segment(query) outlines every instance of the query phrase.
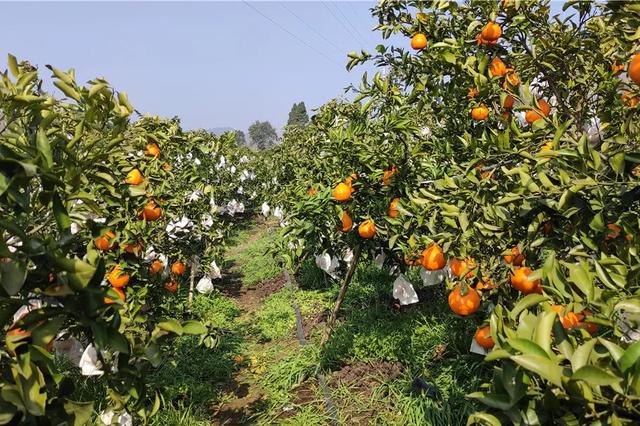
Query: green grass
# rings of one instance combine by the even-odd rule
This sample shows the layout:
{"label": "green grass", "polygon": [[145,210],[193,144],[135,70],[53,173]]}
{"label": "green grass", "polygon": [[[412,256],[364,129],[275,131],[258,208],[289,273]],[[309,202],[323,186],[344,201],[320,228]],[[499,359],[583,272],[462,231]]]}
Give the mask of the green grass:
{"label": "green grass", "polygon": [[261,281],[267,280],[278,276],[282,271],[281,267],[274,260],[271,256],[266,254],[268,249],[272,246],[275,237],[275,233],[264,231],[256,235],[256,230],[252,228],[240,232],[236,238],[240,245],[237,250],[234,250],[229,257],[237,266],[242,273],[242,283],[247,287],[251,288]]}
{"label": "green grass", "polygon": [[[295,340],[295,318],[291,303],[293,298],[299,303],[304,320],[309,320],[332,308],[340,283],[326,278],[311,259],[303,264],[297,277],[300,290],[283,289],[265,298],[252,315],[239,317],[241,312],[233,301],[217,294],[196,297],[193,310],[197,317],[229,330],[215,350],[200,349],[188,337],[176,340],[174,363],[166,365],[153,376],[156,383],[162,385],[169,405],[160,412],[154,423],[160,425],[203,425],[210,421],[210,409],[221,397],[221,385],[239,369],[232,359],[235,354],[243,354],[249,365],[250,379],[266,396],[253,420],[255,424],[322,425],[329,423],[322,394],[315,379],[316,365],[329,378],[346,364],[386,361],[398,362],[404,367],[401,375],[374,386],[370,394],[363,394],[344,386],[331,389],[342,424],[355,424],[365,419],[371,425],[465,425],[467,416],[477,408],[465,395],[477,389],[490,376],[490,370],[482,362],[482,357],[468,353],[469,344],[479,320],[475,318],[460,318],[450,313],[444,288],[440,286],[423,289],[416,285],[421,302],[398,310],[393,307],[392,290],[394,277],[372,265],[360,264],[344,301],[339,322],[330,340],[321,352],[319,347],[320,331],[313,332],[306,347],[300,347]],[[266,252],[273,239],[267,232],[247,229],[240,232],[237,238],[239,245],[229,252],[235,268],[243,274],[242,285],[249,287],[278,275],[282,271]],[[438,396],[431,399],[411,385],[417,376],[438,388]],[[307,393],[307,400],[300,404],[298,393],[302,386]],[[416,270],[407,275],[415,284],[420,282]],[[435,355],[445,346],[442,357]]]}

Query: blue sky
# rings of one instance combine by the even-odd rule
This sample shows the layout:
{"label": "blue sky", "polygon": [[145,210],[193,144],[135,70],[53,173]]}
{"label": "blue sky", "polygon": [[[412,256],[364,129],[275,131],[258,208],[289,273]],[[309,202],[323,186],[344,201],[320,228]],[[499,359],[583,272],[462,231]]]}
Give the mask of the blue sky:
{"label": "blue sky", "polygon": [[[278,129],[285,124],[289,110],[294,102],[304,101],[309,111],[340,95],[349,83],[358,83],[363,72],[373,68],[358,67],[349,73],[345,68],[347,52],[364,48],[369,51],[383,41],[378,32],[371,32],[376,23],[369,11],[375,1],[296,2],[253,2],[248,5],[240,1],[218,2],[24,2],[4,2],[0,0],[0,69],[4,69],[6,54],[10,52],[39,66],[43,74],[48,74],[44,64],[51,64],[62,69],[75,68],[78,80],[84,82],[94,77],[105,77],[116,89],[126,91],[137,110],[168,117],[179,116],[185,129],[229,127],[245,130],[254,120],[270,120]],[[558,13],[563,2],[553,2],[552,11]]]}
{"label": "blue sky", "polygon": [[[374,2],[300,2],[252,2],[250,7],[242,2],[183,3],[171,2],[108,3],[88,2],[52,3],[0,2],[0,41],[0,69],[5,69],[8,52],[39,66],[42,73],[48,75],[45,64],[51,64],[62,69],[75,68],[78,80],[83,82],[98,76],[106,78],[116,89],[126,91],[137,110],[163,116],[179,115],[185,128],[230,126],[244,130],[255,120],[269,120],[278,128],[285,124],[289,110],[294,102],[304,101],[310,110],[339,95],[349,83],[358,82],[364,69],[360,67],[350,73],[345,70],[346,52],[363,48],[371,51],[383,39],[371,30],[377,24],[368,11]],[[305,45],[253,9],[257,9],[309,45]]]}

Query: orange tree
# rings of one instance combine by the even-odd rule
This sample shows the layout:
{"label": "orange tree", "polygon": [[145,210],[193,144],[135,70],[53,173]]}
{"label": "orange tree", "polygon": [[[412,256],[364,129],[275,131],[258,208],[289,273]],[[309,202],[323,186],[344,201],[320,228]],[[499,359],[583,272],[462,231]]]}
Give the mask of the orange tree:
{"label": "orange tree", "polygon": [[[485,322],[475,341],[490,351],[485,360],[494,363],[494,381],[470,396],[485,404],[491,412],[474,414],[469,423],[546,423],[557,417],[578,424],[593,422],[624,424],[637,421],[640,374],[638,274],[638,162],[637,93],[640,76],[640,57],[636,56],[638,11],[637,4],[570,2],[562,16],[551,18],[548,1],[506,1],[498,2],[381,2],[373,11],[383,36],[406,36],[406,46],[378,46],[376,55],[350,53],[349,68],[369,59],[385,70],[360,85],[355,103],[337,108],[330,103],[314,118],[308,139],[314,146],[301,150],[308,164],[318,165],[315,179],[323,188],[312,201],[302,198],[308,182],[299,188],[291,205],[287,235],[303,239],[306,249],[317,250],[328,244],[367,248],[370,254],[387,247],[396,263],[419,264],[428,271],[448,267],[449,304],[454,313]],[[336,229],[344,211],[348,211],[355,228],[343,237]],[[480,307],[496,306],[484,321]],[[317,149],[327,154],[318,161]]]}
{"label": "orange tree", "polygon": [[[54,86],[63,92],[65,99],[57,99],[42,90],[42,83],[35,68],[10,56],[8,70],[2,74],[0,89],[0,312],[3,330],[3,347],[0,351],[0,424],[45,419],[53,422],[70,421],[76,424],[85,424],[99,408],[126,411],[144,421],[159,408],[159,397],[144,381],[145,373],[160,362],[161,344],[167,337],[184,334],[199,334],[204,344],[213,345],[216,338],[198,321],[171,318],[171,311],[160,309],[167,292],[155,283],[153,265],[143,261],[144,247],[162,233],[160,225],[174,216],[170,209],[173,204],[172,192],[161,185],[169,167],[162,159],[162,146],[167,136],[165,129],[130,126],[129,117],[133,110],[124,93],[115,93],[103,79],[92,80],[86,88],[75,81],[73,70],[64,72],[51,67]],[[96,381],[104,390],[105,399],[98,401],[74,401],[75,375],[60,369],[52,351],[64,354],[62,341],[75,342],[85,349],[80,363],[83,375],[96,375]]]}

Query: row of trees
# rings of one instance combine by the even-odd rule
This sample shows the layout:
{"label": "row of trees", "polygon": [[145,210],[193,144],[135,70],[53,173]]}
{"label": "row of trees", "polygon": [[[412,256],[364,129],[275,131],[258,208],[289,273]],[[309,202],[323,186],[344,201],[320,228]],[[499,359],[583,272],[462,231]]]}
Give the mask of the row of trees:
{"label": "row of trees", "polygon": [[551,16],[548,0],[448,2],[434,1],[381,2],[372,10],[383,38],[405,36],[406,46],[379,46],[374,54],[351,52],[348,69],[369,61],[382,69],[357,88],[355,102],[332,101],[320,108],[308,127],[285,130],[282,143],[261,155],[266,198],[287,210],[281,243],[292,266],[315,254],[330,254],[333,272],[345,275],[333,319],[337,313],[357,262],[376,260],[397,273],[421,267],[422,285],[444,285],[452,314],[467,317],[479,327],[474,341],[494,371],[493,380],[470,396],[488,408],[471,416],[469,423],[491,424],[636,424],[640,418],[637,402],[640,397],[640,207],[638,102],[640,78],[637,35],[640,8],[632,2],[567,2],[563,16]]}
{"label": "row of trees", "polygon": [[[218,332],[192,315],[189,308],[194,291],[211,292],[213,280],[220,278],[221,253],[237,219],[258,202],[253,151],[236,145],[234,133],[216,136],[204,131],[183,132],[177,119],[167,120],[149,116],[131,120],[134,110],[125,93],[115,91],[104,79],[95,79],[82,86],[75,79],[74,70],[64,71],[49,66],[57,93],[45,93],[38,69],[9,55],[8,71],[0,73],[0,324],[3,332],[0,353],[0,424],[87,424],[101,411],[106,417],[133,418],[133,424],[143,423],[160,407],[161,389],[154,389],[145,379],[172,351],[172,339],[182,335],[200,335],[200,344],[215,346]],[[92,376],[95,400],[81,399],[82,376]]]}

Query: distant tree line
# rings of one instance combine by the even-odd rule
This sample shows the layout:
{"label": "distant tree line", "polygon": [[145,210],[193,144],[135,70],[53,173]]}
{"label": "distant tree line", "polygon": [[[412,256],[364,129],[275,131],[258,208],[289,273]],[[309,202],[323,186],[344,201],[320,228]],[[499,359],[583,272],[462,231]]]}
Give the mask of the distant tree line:
{"label": "distant tree line", "polygon": [[[278,140],[278,136],[275,127],[268,121],[256,121],[248,127],[248,141],[244,132],[240,130],[236,130],[236,141],[238,145],[246,145],[254,149],[261,150],[267,149],[274,145]],[[287,126],[306,126],[309,122],[309,117],[304,102],[294,103],[288,116]]]}

